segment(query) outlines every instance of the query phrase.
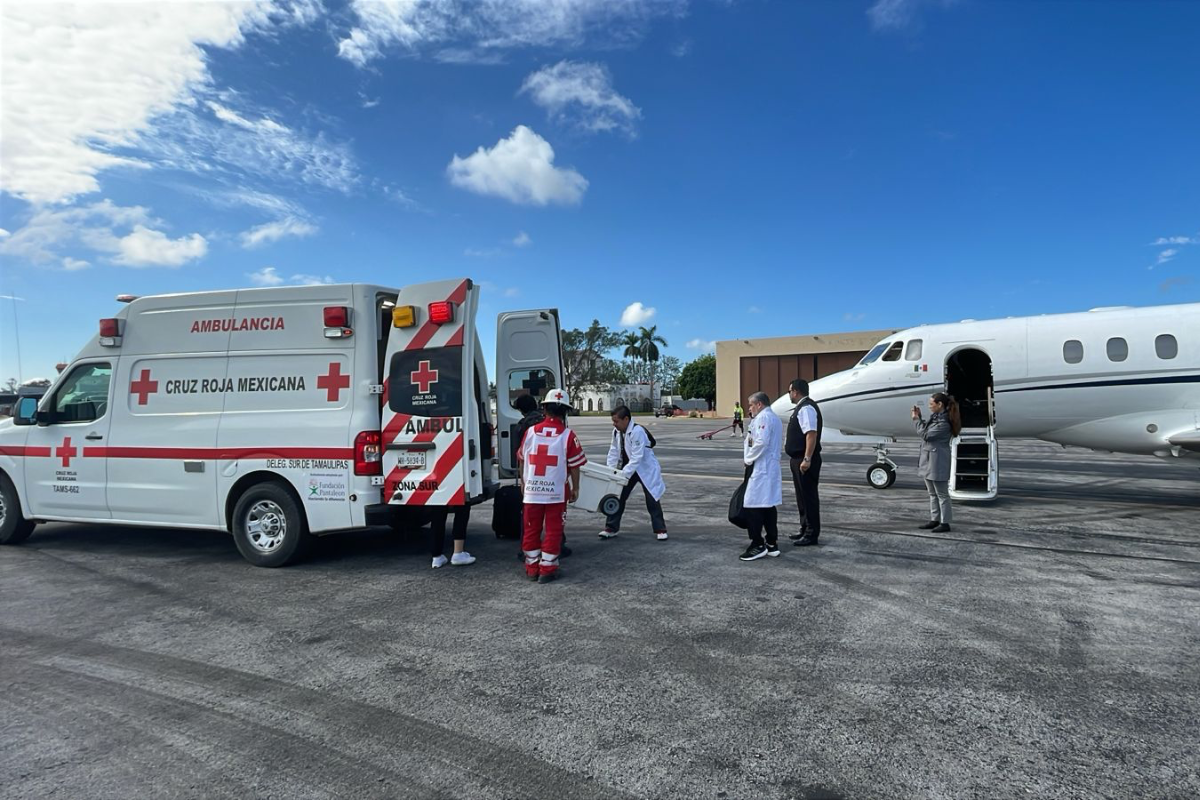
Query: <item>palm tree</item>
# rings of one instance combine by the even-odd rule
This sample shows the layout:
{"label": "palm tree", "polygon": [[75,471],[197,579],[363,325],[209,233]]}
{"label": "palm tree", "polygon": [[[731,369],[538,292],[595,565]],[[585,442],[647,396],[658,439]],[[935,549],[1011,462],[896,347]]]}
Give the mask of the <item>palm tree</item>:
{"label": "palm tree", "polygon": [[655,366],[660,357],[658,346],[668,347],[667,341],[661,336],[657,334],[657,325],[649,328],[641,327],[639,334],[630,334],[639,341],[643,359],[650,364],[650,395],[652,405],[657,406],[657,399],[654,394]]}

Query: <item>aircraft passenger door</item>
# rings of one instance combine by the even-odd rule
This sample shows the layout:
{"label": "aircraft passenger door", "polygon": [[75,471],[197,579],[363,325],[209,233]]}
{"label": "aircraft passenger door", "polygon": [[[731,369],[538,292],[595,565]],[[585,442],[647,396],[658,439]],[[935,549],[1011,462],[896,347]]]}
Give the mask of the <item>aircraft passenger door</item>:
{"label": "aircraft passenger door", "polygon": [[947,392],[955,398],[959,405],[963,430],[951,441],[951,469],[950,496],[958,500],[992,500],[998,495],[998,450],[995,432],[995,401],[991,358],[983,349],[972,347],[956,350],[947,358],[945,371]]}
{"label": "aircraft passenger door", "polygon": [[517,477],[515,432],[522,415],[513,404],[520,395],[530,394],[540,403],[548,390],[562,387],[563,374],[560,324],[557,309],[504,312],[498,316],[496,375],[497,397],[497,421],[500,477]]}
{"label": "aircraft passenger door", "polygon": [[30,516],[58,516],[94,519],[111,519],[107,499],[107,440],[111,419],[109,409],[112,392],[112,377],[117,359],[77,362],[66,377],[40,404],[37,418],[38,424],[28,432],[25,476]]}

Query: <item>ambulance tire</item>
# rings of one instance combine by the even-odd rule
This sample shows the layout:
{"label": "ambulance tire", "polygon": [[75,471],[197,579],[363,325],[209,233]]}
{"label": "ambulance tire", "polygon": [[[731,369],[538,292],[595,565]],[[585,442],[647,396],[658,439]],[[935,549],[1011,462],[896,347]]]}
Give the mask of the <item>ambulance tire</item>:
{"label": "ambulance tire", "polygon": [[233,518],[233,534],[236,546],[243,557],[255,566],[272,568],[287,565],[302,557],[313,538],[308,532],[305,518],[295,497],[281,484],[271,481],[265,481],[249,487],[236,502]]}
{"label": "ambulance tire", "polygon": [[35,522],[26,519],[22,516],[19,498],[15,488],[6,475],[0,474],[0,545],[11,545],[18,544],[29,538],[35,527]]}

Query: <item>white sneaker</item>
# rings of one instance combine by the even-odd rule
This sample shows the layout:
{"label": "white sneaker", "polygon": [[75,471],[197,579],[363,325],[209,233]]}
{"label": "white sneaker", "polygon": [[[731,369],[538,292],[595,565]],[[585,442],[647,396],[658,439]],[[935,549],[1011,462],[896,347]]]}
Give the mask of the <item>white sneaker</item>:
{"label": "white sneaker", "polygon": [[668,539],[668,534],[664,531],[662,532],[658,532],[656,535],[657,540],[664,541]]}
{"label": "white sneaker", "polygon": [[477,560],[467,552],[454,553],[450,560],[451,565],[458,566],[468,565],[473,563]]}
{"label": "white sneaker", "polygon": [[619,533],[604,529],[599,532],[598,536],[602,539],[609,539],[617,537]]}
{"label": "white sneaker", "polygon": [[432,568],[436,569],[444,566],[449,562],[445,555],[440,555],[432,558]]}

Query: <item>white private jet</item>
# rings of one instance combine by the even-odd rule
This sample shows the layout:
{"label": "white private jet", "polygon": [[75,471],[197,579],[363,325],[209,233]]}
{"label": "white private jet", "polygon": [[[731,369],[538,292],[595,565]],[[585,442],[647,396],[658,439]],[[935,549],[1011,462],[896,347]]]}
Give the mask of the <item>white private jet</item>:
{"label": "white private jet", "polygon": [[[937,391],[949,391],[961,405],[963,432],[952,445],[952,495],[962,499],[992,499],[998,491],[997,436],[1031,438],[1101,451],[1172,457],[1200,458],[1200,307],[1200,303],[1141,308],[1119,307],[1093,309],[1087,312],[920,326],[899,332],[878,343],[855,367],[811,382],[810,394],[820,405],[826,430],[875,438],[877,460],[867,472],[870,485],[883,490],[894,483],[896,466],[887,456],[886,442],[914,436],[909,410]],[[773,411],[786,419],[793,407],[786,394],[773,404]]]}

